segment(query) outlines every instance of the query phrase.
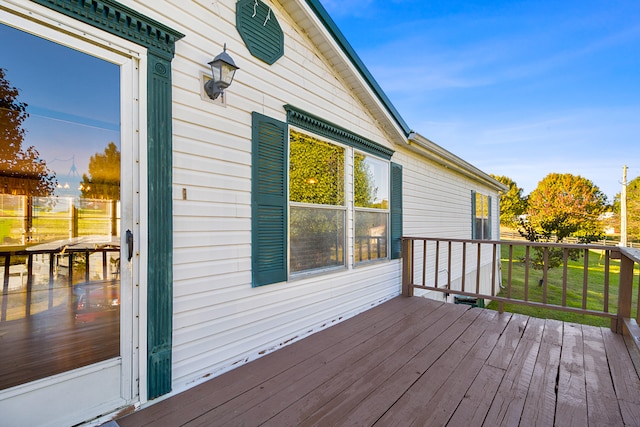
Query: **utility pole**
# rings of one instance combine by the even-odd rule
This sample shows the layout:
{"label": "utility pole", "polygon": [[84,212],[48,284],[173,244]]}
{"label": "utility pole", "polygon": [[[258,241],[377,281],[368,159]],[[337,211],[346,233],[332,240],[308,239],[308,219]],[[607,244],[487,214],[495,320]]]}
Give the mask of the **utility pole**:
{"label": "utility pole", "polygon": [[622,189],[621,193],[620,204],[621,229],[620,234],[620,246],[625,247],[627,246],[627,197],[626,193],[627,187],[627,168],[626,164],[623,168]]}

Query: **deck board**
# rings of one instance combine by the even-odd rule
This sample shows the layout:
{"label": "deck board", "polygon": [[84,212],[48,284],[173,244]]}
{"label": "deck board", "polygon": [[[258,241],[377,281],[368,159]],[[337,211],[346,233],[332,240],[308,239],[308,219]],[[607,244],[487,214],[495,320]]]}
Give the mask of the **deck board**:
{"label": "deck board", "polygon": [[640,426],[640,381],[628,351],[621,336],[616,334],[609,330],[602,328],[602,332],[609,368],[618,402],[625,425],[630,426]]}
{"label": "deck board", "polygon": [[586,397],[585,377],[583,352],[584,350],[581,325],[570,324],[564,323],[563,345],[560,362],[560,367],[558,383],[558,393],[556,411],[556,424],[564,426],[576,426],[583,427],[588,425],[588,411]]}
{"label": "deck board", "polygon": [[[287,425],[300,423],[299,415],[312,412],[322,403],[326,396],[330,397],[345,386],[348,381],[361,375],[367,370],[370,364],[377,364],[376,360],[385,358],[398,347],[424,329],[420,326],[429,317],[430,312],[426,310],[417,310],[407,316],[366,329],[351,339],[343,341],[340,346],[335,346],[320,353],[327,355],[321,359],[312,358],[296,366],[274,380],[263,383],[258,391],[241,397],[247,403],[240,409],[245,417],[263,422],[269,420],[276,425]],[[208,425],[212,422],[223,424],[230,420],[230,414],[227,408],[223,406],[203,416],[201,422],[192,425]],[[379,346],[380,341],[387,343],[383,348]]]}
{"label": "deck board", "polygon": [[637,425],[640,421],[640,380],[621,336],[604,329],[508,314],[417,298],[398,297],[205,382],[116,421],[119,426],[220,426],[224,425],[267,426],[317,426],[480,425],[492,426],[501,425]]}
{"label": "deck board", "polygon": [[[415,346],[425,346],[436,338],[434,329],[427,333],[423,325],[437,322],[450,313],[441,305],[435,309],[419,324],[417,329],[404,325],[408,330],[413,332],[400,341],[386,342],[384,346],[388,351],[372,352],[349,372],[337,377],[333,380],[324,384],[308,396],[290,407],[283,414],[269,421],[269,425],[286,425],[291,421],[296,420],[299,425],[312,425],[319,420],[329,423],[337,423],[346,416],[371,393],[392,377],[406,363],[407,357],[414,352],[406,349]],[[311,415],[304,420],[299,415],[299,410]],[[315,405],[309,405],[309,401],[314,401]]]}
{"label": "deck board", "polygon": [[422,411],[418,413],[413,423],[415,425],[430,425],[435,426],[447,424],[457,407],[452,406],[450,402],[460,402],[481,370],[484,364],[490,355],[491,350],[500,338],[510,319],[511,315],[507,313],[487,312],[492,316],[486,319],[491,327],[483,331],[473,346],[450,376],[448,375],[439,392],[426,403],[430,411]]}
{"label": "deck board", "polygon": [[[391,380],[384,383],[370,395],[368,399],[357,406],[344,420],[343,425],[372,425],[385,416],[387,412],[391,410],[395,411],[405,403],[397,403],[431,366],[460,336],[465,330],[471,326],[478,315],[477,311],[468,311],[465,306],[466,312],[447,325],[437,325],[443,327],[442,331],[438,330],[439,334],[436,339],[419,349],[415,348],[411,352],[411,359],[398,370]],[[402,424],[400,419],[396,425]]]}
{"label": "deck board", "polygon": [[623,425],[622,417],[618,403],[615,397],[615,393],[611,377],[607,363],[607,359],[602,334],[600,328],[583,325],[582,329],[583,333],[584,355],[588,415],[589,423],[594,425],[603,426],[618,426]]}
{"label": "deck board", "polygon": [[561,321],[546,319],[542,340],[533,373],[521,419],[520,426],[546,426],[553,425],[555,417],[556,391],[556,384],[562,347],[562,335],[563,325]]}
{"label": "deck board", "polygon": [[520,420],[531,381],[544,327],[544,319],[529,318],[517,347],[494,399],[491,407],[485,419],[486,425],[499,426],[510,426],[517,425]]}

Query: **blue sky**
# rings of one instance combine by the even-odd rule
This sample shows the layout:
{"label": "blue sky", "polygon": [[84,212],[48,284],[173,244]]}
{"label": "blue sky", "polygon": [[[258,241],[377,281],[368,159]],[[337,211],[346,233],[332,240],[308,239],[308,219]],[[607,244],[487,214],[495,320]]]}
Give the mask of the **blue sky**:
{"label": "blue sky", "polygon": [[[12,86],[19,89],[18,101],[26,103],[29,116],[22,125],[26,132],[22,147],[35,146],[41,158],[45,160],[49,168],[55,172],[61,185],[70,180],[69,173],[77,180],[87,172],[90,156],[103,152],[110,141],[120,144],[120,105],[119,66],[4,25],[0,23],[0,67],[6,70],[6,77]],[[78,174],[72,173],[74,166]]]}
{"label": "blue sky", "polygon": [[439,145],[488,173],[510,176],[528,194],[550,172],[570,173],[588,178],[606,194],[610,202],[621,187],[623,165],[628,165],[628,180],[640,176],[640,0],[487,1],[347,0],[320,0],[338,26],[410,127]]}

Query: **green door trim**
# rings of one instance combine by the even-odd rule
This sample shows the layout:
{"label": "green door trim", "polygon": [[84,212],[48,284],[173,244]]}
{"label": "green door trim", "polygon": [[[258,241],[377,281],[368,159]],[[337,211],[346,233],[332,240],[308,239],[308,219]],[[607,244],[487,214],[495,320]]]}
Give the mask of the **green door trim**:
{"label": "green door trim", "polygon": [[171,391],[173,289],[172,266],[173,241],[172,236],[172,119],[171,62],[175,53],[175,42],[185,36],[184,35],[148,17],[113,0],[30,0],[36,3],[130,41],[147,48],[148,71],[147,80],[147,104],[148,206],[154,206],[148,212],[148,278],[147,315],[148,319],[147,342],[147,398],[152,399]]}

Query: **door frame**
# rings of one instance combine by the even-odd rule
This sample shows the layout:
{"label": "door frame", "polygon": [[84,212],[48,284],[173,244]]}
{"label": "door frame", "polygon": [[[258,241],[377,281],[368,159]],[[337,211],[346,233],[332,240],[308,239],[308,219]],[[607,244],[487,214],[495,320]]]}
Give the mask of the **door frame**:
{"label": "door frame", "polygon": [[[147,167],[140,175],[140,218],[148,220],[144,224],[140,221],[140,242],[148,245],[139,251],[140,273],[140,308],[139,350],[140,402],[144,402],[170,392],[172,382],[173,254],[172,181],[172,99],[171,62],[175,53],[175,43],[182,38],[183,34],[167,26],[113,0],[92,0],[94,8],[84,8],[75,0],[30,0],[34,4],[39,4],[75,21],[84,23],[114,36],[121,42],[129,41],[146,50],[146,62],[141,56],[140,81],[140,111],[146,122],[140,121],[140,140],[147,150],[141,147],[140,156],[146,151]],[[5,0],[16,5],[18,0]]]}
{"label": "door frame", "polygon": [[[169,195],[169,210],[163,209],[163,216],[150,219],[147,208],[149,201],[157,197],[154,193],[165,191],[166,187],[151,190],[149,184],[160,169],[165,176],[160,180],[171,185],[170,163],[159,166],[153,156],[171,156],[171,85],[168,98],[163,105],[146,99],[152,74],[157,73],[170,77],[170,61],[173,56],[174,40],[183,36],[170,29],[172,36],[165,41],[171,54],[163,53],[161,58],[149,51],[145,43],[129,41],[115,30],[109,29],[108,25],[82,22],[90,19],[79,19],[75,10],[54,11],[53,2],[43,1],[5,0],[0,7],[0,22],[119,65],[121,86],[121,147],[125,147],[125,139],[131,149],[123,150],[122,182],[132,183],[122,195],[124,206],[130,206],[131,212],[122,212],[122,219],[126,215],[131,218],[130,224],[121,223],[121,247],[126,248],[124,229],[132,228],[135,239],[135,250],[131,265],[131,285],[121,300],[121,322],[122,368],[118,375],[121,391],[119,401],[107,401],[104,406],[89,408],[84,415],[88,419],[125,405],[140,402],[170,391],[171,365],[163,366],[159,373],[150,367],[146,360],[151,359],[151,337],[148,325],[157,323],[155,317],[150,320],[148,278],[157,274],[150,266],[160,264],[172,271],[171,254],[172,249],[171,230],[171,191],[166,191]],[[51,399],[54,390],[62,391],[66,383],[93,370],[107,374],[106,379],[112,377],[114,359],[13,388],[0,394],[0,404],[22,397]],[[169,231],[168,245],[164,240],[165,251],[150,257],[146,241],[155,230]],[[124,14],[132,11],[108,0],[101,4]],[[154,293],[166,295],[167,286],[171,291],[172,276],[164,274],[164,287]],[[148,112],[164,110],[164,117],[148,119]],[[159,332],[171,338],[171,323]],[[167,312],[166,305],[162,317],[171,319],[173,312]],[[156,120],[168,121],[168,126],[157,126]],[[171,351],[171,341],[162,344]],[[151,383],[166,386],[152,388]],[[170,302],[173,295],[168,292]],[[47,8],[36,3],[46,4]]]}

